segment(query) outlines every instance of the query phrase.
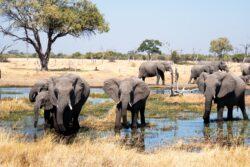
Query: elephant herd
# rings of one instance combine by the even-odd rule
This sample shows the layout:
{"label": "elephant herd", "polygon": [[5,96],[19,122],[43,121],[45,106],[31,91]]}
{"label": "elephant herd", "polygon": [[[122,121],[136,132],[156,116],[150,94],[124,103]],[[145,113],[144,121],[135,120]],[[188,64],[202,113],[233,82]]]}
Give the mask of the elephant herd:
{"label": "elephant herd", "polygon": [[[34,127],[36,128],[38,123],[39,111],[42,107],[44,110],[45,129],[55,129],[56,132],[67,135],[77,132],[80,128],[78,120],[81,110],[88,98],[90,93],[90,86],[84,79],[74,74],[64,74],[64,75],[43,80],[38,81],[31,89],[29,95],[30,102],[34,102]],[[250,75],[250,66],[242,68],[242,76],[236,76],[230,73],[225,62],[213,62],[209,64],[196,65],[192,68],[189,83],[194,79],[199,89],[205,96],[205,110],[203,118],[205,123],[208,123],[210,119],[209,115],[211,110],[212,102],[217,103],[217,113],[218,121],[223,121],[223,110],[226,106],[228,110],[228,119],[232,121],[233,115],[232,111],[234,106],[240,107],[244,119],[248,119],[245,107],[245,95],[246,83]],[[150,94],[150,90],[147,84],[144,82],[146,77],[157,77],[157,84],[159,84],[159,79],[162,78],[162,84],[165,84],[164,72],[169,71],[171,75],[171,85],[173,85],[174,76],[171,64],[166,62],[145,62],[140,65],[138,77],[130,77],[123,79],[112,78],[105,81],[104,80],[103,89],[108,96],[116,102],[116,108],[115,129],[118,130],[122,128],[129,128],[130,126],[127,120],[127,110],[131,111],[131,128],[142,127],[146,125],[145,118],[145,110],[146,102]],[[140,113],[140,125],[137,121]]]}

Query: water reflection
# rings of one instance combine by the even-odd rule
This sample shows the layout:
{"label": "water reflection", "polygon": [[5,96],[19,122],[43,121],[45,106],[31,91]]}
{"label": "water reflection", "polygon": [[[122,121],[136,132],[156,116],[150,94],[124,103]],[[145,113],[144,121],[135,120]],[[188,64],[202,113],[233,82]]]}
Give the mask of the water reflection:
{"label": "water reflection", "polygon": [[222,123],[224,122],[218,122],[213,124],[207,125],[204,126],[204,141],[207,143],[216,143],[223,146],[229,146],[242,145],[246,144],[248,145],[250,144],[249,141],[250,138],[248,130],[249,128],[249,121],[245,121],[241,120],[242,121],[229,121]]}

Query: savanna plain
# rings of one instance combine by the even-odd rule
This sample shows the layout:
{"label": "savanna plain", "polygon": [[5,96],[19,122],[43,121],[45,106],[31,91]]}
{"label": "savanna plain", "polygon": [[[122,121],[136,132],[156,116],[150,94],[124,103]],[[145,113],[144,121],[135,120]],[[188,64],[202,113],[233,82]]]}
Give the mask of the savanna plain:
{"label": "savanna plain", "polygon": [[[178,133],[181,128],[178,123],[174,124],[173,122],[194,120],[199,122],[193,126],[200,126],[204,131],[209,130],[199,121],[202,117],[204,106],[204,98],[202,94],[197,94],[187,93],[179,96],[169,97],[169,94],[158,94],[152,91],[147,103],[145,112],[146,120],[149,124],[144,130],[139,128],[138,132],[129,131],[124,133],[129,135],[125,138],[121,133],[117,134],[113,132],[115,115],[115,103],[109,100],[106,94],[102,92],[90,93],[90,99],[107,99],[97,103],[89,101],[85,104],[81,112],[81,126],[80,133],[73,137],[69,138],[59,137],[52,132],[43,132],[41,129],[38,137],[32,137],[33,133],[26,134],[23,130],[27,127],[21,123],[23,119],[33,115],[33,104],[29,102],[28,97],[14,98],[2,98],[0,101],[0,121],[6,124],[0,123],[0,162],[1,166],[249,166],[250,162],[250,149],[246,141],[249,141],[249,121],[232,121],[241,124],[244,130],[242,133],[234,130],[230,133],[230,122],[223,123],[222,127],[227,126],[226,133],[214,131],[209,135],[205,135],[200,139],[193,138],[188,141],[179,138],[169,144],[160,144],[161,147],[147,148],[154,140],[147,138],[142,138],[148,135],[154,130],[160,133],[171,133],[176,131]],[[111,77],[120,78],[125,78],[129,76],[138,76],[138,68],[143,61],[116,60],[115,62],[110,62],[106,60],[64,59],[50,59],[49,66],[50,70],[45,72],[40,70],[38,59],[32,58],[25,59],[9,58],[7,63],[0,63],[1,71],[0,87],[30,87],[38,80],[60,75],[66,73],[74,73],[81,76],[89,83],[91,87],[102,87],[103,81]],[[197,62],[190,62],[190,65],[172,65],[179,70],[179,81],[180,88],[186,88],[196,89],[196,84],[188,85],[187,83],[189,79],[191,66]],[[241,76],[240,63],[228,63],[230,72]],[[156,77],[146,79],[152,90],[164,89],[164,86],[154,87]],[[157,129],[158,125],[153,120],[161,120],[166,117],[169,121]],[[166,85],[170,85],[170,75],[166,73]],[[246,105],[250,107],[250,96],[246,94]],[[12,94],[9,92],[0,92],[0,94]],[[41,110],[41,119],[43,114]],[[42,123],[39,128],[42,129]],[[135,133],[135,137],[131,137]]]}

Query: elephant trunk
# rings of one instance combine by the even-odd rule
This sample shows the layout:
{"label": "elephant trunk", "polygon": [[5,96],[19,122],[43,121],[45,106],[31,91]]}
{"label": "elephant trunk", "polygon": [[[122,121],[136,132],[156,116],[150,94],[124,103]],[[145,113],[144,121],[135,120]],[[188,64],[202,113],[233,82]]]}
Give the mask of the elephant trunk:
{"label": "elephant trunk", "polygon": [[60,100],[59,102],[58,100],[57,113],[56,118],[59,130],[63,132],[67,130],[66,129],[64,125],[64,113],[68,106],[69,106],[69,102],[66,100]]}
{"label": "elephant trunk", "polygon": [[211,109],[213,97],[215,95],[212,94],[208,95],[207,96],[205,92],[205,112],[203,118],[205,123],[208,123],[209,122]]}
{"label": "elephant trunk", "polygon": [[30,102],[35,102],[35,99],[38,93],[38,91],[32,88],[30,91],[29,96],[29,98]]}
{"label": "elephant trunk", "polygon": [[39,110],[41,107],[41,101],[39,100],[40,101],[36,101],[34,107],[34,127],[37,128],[39,114]]}

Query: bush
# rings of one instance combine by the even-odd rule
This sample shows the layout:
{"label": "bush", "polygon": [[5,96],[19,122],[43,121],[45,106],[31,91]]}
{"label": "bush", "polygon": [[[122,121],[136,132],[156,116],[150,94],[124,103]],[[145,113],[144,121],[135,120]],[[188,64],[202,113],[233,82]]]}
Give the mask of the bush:
{"label": "bush", "polygon": [[243,62],[243,60],[245,56],[245,54],[234,54],[232,57],[232,61],[235,62]]}
{"label": "bush", "polygon": [[159,55],[157,58],[157,60],[166,60],[166,56],[162,55]]}
{"label": "bush", "polygon": [[115,58],[114,57],[110,57],[108,58],[109,62],[115,62]]}
{"label": "bush", "polygon": [[171,54],[171,60],[176,64],[180,63],[181,62],[181,58],[179,54],[178,55],[177,51],[173,51]]}
{"label": "bush", "polygon": [[76,52],[72,54],[72,58],[79,58],[83,55],[79,52]]}
{"label": "bush", "polygon": [[0,62],[5,62],[3,63],[8,62],[9,62],[7,58],[7,57],[0,56]]}

